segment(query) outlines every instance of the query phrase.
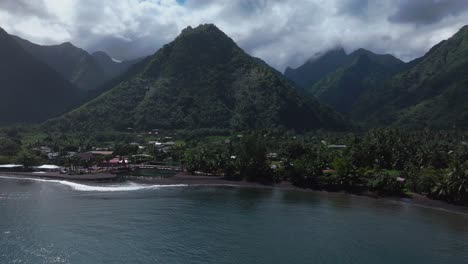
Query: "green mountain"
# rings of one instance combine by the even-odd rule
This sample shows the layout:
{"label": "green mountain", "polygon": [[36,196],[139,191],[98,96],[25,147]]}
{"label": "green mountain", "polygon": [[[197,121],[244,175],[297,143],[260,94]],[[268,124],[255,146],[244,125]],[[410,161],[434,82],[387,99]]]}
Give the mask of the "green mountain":
{"label": "green mountain", "polygon": [[358,102],[359,106],[356,110],[356,116],[362,116],[363,120],[372,124],[385,125],[393,125],[419,127],[431,127],[446,128],[455,126],[464,128],[468,128],[468,104],[464,98],[468,98],[468,26],[464,26],[459,32],[449,39],[440,43],[432,48],[426,55],[410,63],[412,67],[394,77],[384,85],[375,87],[371,90]]}
{"label": "green mountain", "polygon": [[136,62],[117,62],[112,60],[108,55],[103,52],[97,52],[92,55],[68,42],[59,45],[45,46],[38,45],[23,39],[16,36],[12,36],[21,46],[25,50],[37,58],[45,63],[58,72],[66,79],[82,90],[89,91],[93,90],[102,85],[107,81],[121,74]]}
{"label": "green mountain", "polygon": [[58,119],[47,122],[47,126],[63,130],[109,128],[120,129],[130,127],[145,129],[152,128],[178,128],[183,129],[216,128],[248,129],[281,127],[299,130],[320,128],[333,129],[344,127],[347,123],[335,112],[321,105],[298,89],[279,73],[260,60],[250,56],[237,46],[234,41],[213,25],[202,25],[193,29],[189,26],[172,42],[166,45],[153,55],[135,65],[116,86],[80,108]]}
{"label": "green mountain", "polygon": [[312,59],[308,60],[305,64],[295,69],[287,67],[284,73],[284,75],[295,83],[299,86],[305,89],[312,86],[317,82],[326,76],[336,71],[337,69],[350,62],[350,59],[342,48],[338,48],[329,51],[321,55],[319,53],[317,58]]}
{"label": "green mountain", "polygon": [[390,55],[378,55],[363,49],[359,49],[348,55],[347,56],[347,62],[336,70],[306,89],[319,99],[319,101],[327,104],[337,111],[353,116],[353,112],[356,103],[360,100],[361,96],[371,89],[381,84],[386,80],[390,78],[397,73],[403,70],[406,66],[404,62]]}
{"label": "green mountain", "polygon": [[47,65],[34,57],[27,52],[6,32],[0,28],[0,122],[1,125],[22,122],[30,122],[41,121],[61,114],[69,110],[77,104],[80,98],[80,95],[77,88],[65,79],[58,73]]}

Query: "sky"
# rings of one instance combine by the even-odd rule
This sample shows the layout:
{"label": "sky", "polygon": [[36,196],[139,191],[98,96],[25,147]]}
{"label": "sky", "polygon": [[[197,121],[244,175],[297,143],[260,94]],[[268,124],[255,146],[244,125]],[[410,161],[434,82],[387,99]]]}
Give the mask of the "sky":
{"label": "sky", "polygon": [[432,46],[456,33],[459,28],[468,23],[468,0],[0,0],[0,26],[10,33],[39,44],[48,45],[70,42],[91,52],[102,50],[118,60],[130,59],[154,53],[163,45],[171,41],[186,27],[207,23],[214,23],[250,54],[260,58],[279,70],[283,71],[286,66],[296,67],[323,52],[338,47],[343,47],[348,53],[362,47],[378,53],[388,53],[407,61],[423,55]]}

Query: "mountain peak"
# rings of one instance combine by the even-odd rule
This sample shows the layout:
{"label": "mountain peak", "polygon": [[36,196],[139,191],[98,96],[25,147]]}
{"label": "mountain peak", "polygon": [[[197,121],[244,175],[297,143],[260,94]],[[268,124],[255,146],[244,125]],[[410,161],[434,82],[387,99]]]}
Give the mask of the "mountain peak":
{"label": "mountain peak", "polygon": [[460,28],[458,32],[461,33],[459,32],[468,33],[468,25],[465,25],[461,28]]}
{"label": "mountain peak", "polygon": [[375,55],[375,53],[366,49],[362,48],[360,48],[356,50],[349,55],[355,54],[353,55]]}
{"label": "mountain peak", "polygon": [[105,61],[112,61],[112,59],[106,52],[102,51],[97,51],[92,54],[92,55],[94,58],[99,59]]}
{"label": "mountain peak", "polygon": [[340,46],[336,47],[321,53],[317,53],[315,57],[310,59],[305,63],[313,62],[317,60],[332,58],[339,57],[343,57],[347,56],[347,55],[344,49]]}
{"label": "mountain peak", "polygon": [[215,24],[211,24],[207,23],[209,24],[201,24],[198,26],[194,28],[190,26],[188,26],[184,29],[181,31],[184,33],[191,32],[196,31],[194,32],[201,31],[221,31]]}
{"label": "mountain peak", "polygon": [[78,48],[75,46],[70,42],[65,42],[59,45],[60,46],[67,48]]}
{"label": "mountain peak", "polygon": [[3,41],[10,39],[11,37],[4,29],[0,27],[0,40],[4,40]]}
{"label": "mountain peak", "polygon": [[202,24],[194,28],[190,26],[182,30],[181,35],[180,33],[179,38],[189,37],[199,35],[206,35],[204,36],[212,35],[212,36],[216,35],[219,37],[229,38],[225,33],[216,26],[213,24]]}
{"label": "mountain peak", "polygon": [[299,67],[295,69],[287,68],[285,74],[288,78],[301,87],[305,88],[312,85],[319,80],[330,73],[334,71],[344,64],[348,61],[348,56],[345,51],[342,47],[337,47],[320,54],[316,54],[316,57],[313,59],[309,59],[306,63]]}
{"label": "mountain peak", "polygon": [[[281,127],[300,131],[317,128],[339,128],[347,124],[341,116],[321,105],[311,96],[305,94],[294,87],[276,71],[264,63],[246,53],[230,38],[214,25],[206,24],[195,28],[187,27],[176,39],[136,66],[116,82],[114,87],[88,104],[77,110],[68,114],[57,122],[67,122],[72,119],[73,126],[79,128],[123,128],[131,126],[144,129],[156,127],[170,129],[226,128],[240,130]],[[104,110],[106,114],[97,114],[103,105],[107,105]],[[83,115],[89,118],[79,119]]]}
{"label": "mountain peak", "polygon": [[[208,65],[212,66],[227,63],[233,58],[240,58],[235,55],[242,54],[241,49],[237,46],[235,42],[213,24],[205,24],[194,28],[188,27],[173,41],[162,48],[160,52],[155,53],[152,57],[154,62],[147,69],[146,73],[152,75],[159,71],[161,67],[160,63],[165,63],[169,61],[178,65],[185,65],[179,68],[175,74],[184,74],[184,71],[189,71],[194,68],[204,67]],[[166,69],[173,69],[172,66]]]}

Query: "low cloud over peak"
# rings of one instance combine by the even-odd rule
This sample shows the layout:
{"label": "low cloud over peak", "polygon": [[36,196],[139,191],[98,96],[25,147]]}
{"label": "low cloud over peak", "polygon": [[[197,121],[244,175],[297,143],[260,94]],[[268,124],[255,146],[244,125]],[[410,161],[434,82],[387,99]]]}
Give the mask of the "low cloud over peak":
{"label": "low cloud over peak", "polygon": [[455,33],[468,19],[468,2],[464,0],[381,0],[377,1],[359,0],[242,0],[235,1],[223,0],[76,0],[1,0],[0,5],[0,26],[11,33],[41,44],[54,44],[69,41],[91,52],[101,50],[108,52],[113,58],[124,60],[151,54],[178,35],[183,28],[205,23],[213,23],[237,41],[239,45],[252,55],[259,57],[281,71],[287,66],[297,66],[313,55],[338,46],[343,46],[348,52],[361,47],[380,53],[390,53],[404,60],[410,60],[425,53],[431,46]]}

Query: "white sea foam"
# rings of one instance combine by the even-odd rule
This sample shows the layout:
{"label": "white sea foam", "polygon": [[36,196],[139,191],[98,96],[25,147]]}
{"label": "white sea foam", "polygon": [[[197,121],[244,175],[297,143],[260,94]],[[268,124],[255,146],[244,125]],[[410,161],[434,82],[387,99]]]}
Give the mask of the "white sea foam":
{"label": "white sea foam", "polygon": [[83,184],[62,180],[51,180],[32,178],[18,177],[0,176],[0,180],[1,179],[27,180],[41,182],[54,183],[64,185],[78,191],[93,192],[123,192],[130,191],[147,190],[164,188],[173,187],[185,187],[189,185],[184,184],[162,185],[157,185],[139,184],[130,182],[128,183],[108,185],[89,185]]}

